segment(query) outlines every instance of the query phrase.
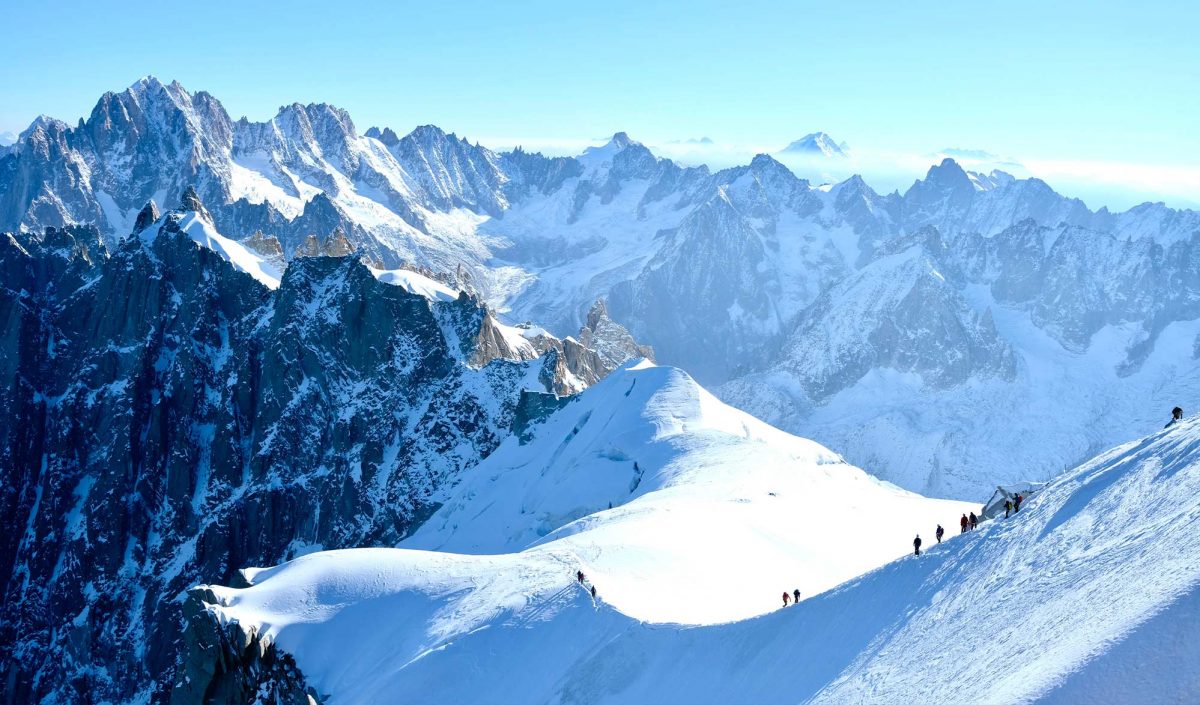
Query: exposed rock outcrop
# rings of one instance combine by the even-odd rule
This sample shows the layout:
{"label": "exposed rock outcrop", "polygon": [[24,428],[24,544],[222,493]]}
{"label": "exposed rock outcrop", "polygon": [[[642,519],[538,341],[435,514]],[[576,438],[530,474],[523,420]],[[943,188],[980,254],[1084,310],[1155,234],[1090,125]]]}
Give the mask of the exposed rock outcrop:
{"label": "exposed rock outcrop", "polygon": [[[228,582],[242,566],[275,564],[311,549],[395,543],[426,517],[436,491],[508,436],[523,388],[552,390],[557,359],[513,361],[502,350],[476,351],[474,338],[448,340],[436,304],[377,279],[355,258],[310,257],[293,260],[274,292],[167,223],[159,231],[128,239],[109,257],[95,228],[49,229],[41,240],[9,233],[0,238],[0,322],[0,405],[9,417],[0,429],[0,562],[8,567],[0,581],[0,681],[10,702],[162,699],[171,683],[183,632],[176,598],[197,582]],[[247,682],[227,679],[216,687],[233,698]],[[283,663],[260,648],[254,669]],[[462,305],[486,320],[487,312],[467,301]]]}

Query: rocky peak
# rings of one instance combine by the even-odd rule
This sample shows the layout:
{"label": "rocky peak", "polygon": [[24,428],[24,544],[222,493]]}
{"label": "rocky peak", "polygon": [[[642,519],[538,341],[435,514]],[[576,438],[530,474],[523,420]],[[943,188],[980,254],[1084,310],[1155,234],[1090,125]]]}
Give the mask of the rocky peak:
{"label": "rocky peak", "polygon": [[281,107],[270,123],[275,126],[275,134],[258,135],[257,139],[283,140],[282,147],[290,152],[306,155],[312,159],[324,158],[342,168],[353,169],[357,167],[357,162],[353,157],[352,143],[358,133],[347,111],[328,104],[293,104]]}
{"label": "rocky peak", "polygon": [[782,186],[793,187],[799,186],[803,181],[797,177],[787,166],[769,155],[760,153],[753,158],[749,166],[749,171],[756,179],[765,184],[777,184]]}
{"label": "rocky peak", "polygon": [[36,135],[58,134],[66,131],[70,129],[69,125],[62,121],[43,114],[35,118],[27,128],[18,135],[17,142],[24,142]]}
{"label": "rocky peak", "polygon": [[251,236],[242,241],[243,245],[281,267],[284,263],[284,254],[281,243],[277,237],[273,236],[267,236],[260,230],[256,230]]}
{"label": "rocky peak", "polygon": [[356,248],[353,243],[349,241],[341,227],[337,227],[325,242],[325,253],[331,256],[346,256],[354,252]]}
{"label": "rocky peak", "polygon": [[630,138],[627,133],[623,131],[615,132],[611,138],[609,144],[613,146],[618,150],[622,150],[632,145],[637,143]]}
{"label": "rocky peak", "polygon": [[205,208],[194,188],[192,185],[188,185],[182,195],[179,210],[201,213],[207,213]]}
{"label": "rocky peak", "polygon": [[[132,235],[138,235],[149,227],[159,219],[160,215],[158,208],[154,201],[150,199],[142,208],[139,212],[136,218]],[[199,199],[195,196],[194,189],[191,192],[193,198],[199,203]]]}
{"label": "rocky peak", "polygon": [[438,126],[430,124],[418,126],[402,139],[418,145],[428,146],[441,145],[448,142],[452,143],[458,141],[457,136],[453,133],[447,133]]}
{"label": "rocky peak", "polygon": [[[954,159],[947,157],[940,164],[931,166],[923,182],[917,182],[923,185],[923,190],[934,189],[941,191],[962,191],[974,188],[969,175]],[[913,188],[918,188],[915,183]]]}
{"label": "rocky peak", "polygon": [[582,348],[593,351],[594,358],[590,366],[593,379],[585,380],[590,384],[606,376],[621,365],[630,360],[645,358],[654,362],[654,353],[652,347],[639,344],[625,327],[615,321],[609,316],[605,299],[597,299],[587,313],[585,325],[580,329],[578,342]]}
{"label": "rocky peak", "polygon": [[388,147],[393,147],[400,142],[400,138],[390,127],[386,127],[381,130],[377,127],[372,126],[366,131],[365,136],[376,139]]}
{"label": "rocky peak", "polygon": [[624,132],[616,132],[605,145],[594,147],[589,147],[576,159],[584,165],[585,169],[599,169],[611,164],[612,160],[619,154],[632,147],[638,147],[645,149],[641,144],[633,140]]}
{"label": "rocky peak", "polygon": [[461,207],[494,215],[500,215],[508,205],[503,188],[509,177],[500,168],[500,157],[491,151],[432,125],[424,125],[418,127],[389,148],[408,174],[417,180],[432,207],[445,210]]}

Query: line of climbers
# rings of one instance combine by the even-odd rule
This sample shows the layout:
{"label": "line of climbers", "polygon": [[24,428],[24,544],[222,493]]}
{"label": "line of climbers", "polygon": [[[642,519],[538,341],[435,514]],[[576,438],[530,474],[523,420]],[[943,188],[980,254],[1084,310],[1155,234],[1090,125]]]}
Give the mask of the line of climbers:
{"label": "line of climbers", "polygon": [[[1004,505],[1006,519],[1019,511],[1022,503],[1026,497],[1019,492],[1010,498],[1006,497]],[[960,520],[960,534],[977,528],[980,518],[973,512],[963,514]],[[1163,428],[1169,428],[1183,419],[1183,409],[1177,406],[1172,409],[1172,418]],[[919,556],[922,540],[918,534],[913,540],[914,554]],[[939,524],[936,529],[937,542],[941,543],[944,533],[943,527]]]}
{"label": "line of climbers", "polygon": [[[973,512],[962,514],[960,521],[960,534],[975,530],[982,519]],[[1005,518],[1009,517],[1011,513],[1018,511],[1021,504],[1025,498],[1024,494],[1018,493],[1010,500],[1006,498],[1005,507]],[[913,539],[914,555],[920,556],[920,548],[923,542],[919,534]],[[940,545],[945,532],[944,528],[938,523],[935,533],[936,539]]]}
{"label": "line of climbers", "polygon": [[590,588],[589,592],[594,602],[597,598],[597,591],[594,584],[589,584],[586,580],[586,576],[582,570],[578,570],[576,575],[577,576],[578,583],[586,588]]}

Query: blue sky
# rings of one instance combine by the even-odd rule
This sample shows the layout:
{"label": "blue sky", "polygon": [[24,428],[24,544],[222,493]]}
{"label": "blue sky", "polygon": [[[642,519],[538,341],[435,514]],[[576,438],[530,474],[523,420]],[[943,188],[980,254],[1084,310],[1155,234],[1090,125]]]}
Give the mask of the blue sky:
{"label": "blue sky", "polygon": [[147,73],[217,95],[233,116],[266,120],[285,102],[329,102],[348,109],[360,129],[383,124],[402,132],[428,122],[498,147],[518,142],[552,151],[570,151],[620,129],[652,145],[707,135],[722,147],[713,154],[690,157],[718,162],[780,147],[807,132],[823,130],[849,143],[866,163],[920,163],[944,147],[982,149],[1017,160],[1061,190],[1121,206],[1155,195],[1178,205],[1200,201],[1200,3],[1008,2],[1004,3],[882,2],[801,3],[787,2],[428,2],[262,3],[218,1],[171,7],[160,2],[13,2],[3,12],[8,30],[0,44],[0,131],[19,132],[40,112],[71,121],[86,114],[105,90],[120,90]]}

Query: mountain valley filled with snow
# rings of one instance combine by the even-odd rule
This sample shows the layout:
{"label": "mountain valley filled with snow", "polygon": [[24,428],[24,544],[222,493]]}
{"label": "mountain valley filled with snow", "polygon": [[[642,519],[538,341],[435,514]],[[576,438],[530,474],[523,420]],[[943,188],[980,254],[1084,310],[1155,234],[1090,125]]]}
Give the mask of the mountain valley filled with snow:
{"label": "mountain valley filled with snow", "polygon": [[[1200,424],[1188,416],[1162,429],[1176,404],[1192,412],[1200,396],[1200,213],[1150,202],[1121,212],[1090,208],[1038,179],[970,171],[940,156],[905,192],[878,193],[860,176],[831,184],[805,178],[768,153],[738,167],[683,166],[621,132],[573,157],[491,149],[428,124],[402,135],[383,125],[360,131],[346,111],[327,104],[285,104],[270,121],[233,120],[215,96],[149,77],[103,97],[76,126],[43,115],[0,151],[0,436],[0,555],[11,568],[0,613],[0,702],[193,703],[952,703],[1184,703],[1200,701],[1193,635],[1200,622]],[[851,147],[814,131],[775,154],[844,161]],[[1002,501],[1020,492],[1020,512],[1005,518]]]}

